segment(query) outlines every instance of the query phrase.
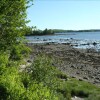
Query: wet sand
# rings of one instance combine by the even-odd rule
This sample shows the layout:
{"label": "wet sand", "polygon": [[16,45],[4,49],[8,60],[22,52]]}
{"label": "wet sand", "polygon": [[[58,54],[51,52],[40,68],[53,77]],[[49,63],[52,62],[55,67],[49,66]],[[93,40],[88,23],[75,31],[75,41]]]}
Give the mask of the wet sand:
{"label": "wet sand", "polygon": [[84,80],[96,85],[100,86],[100,53],[95,51],[96,50],[86,49],[78,49],[74,48],[69,44],[58,44],[49,43],[45,44],[28,44],[28,46],[32,48],[31,60],[35,58],[33,57],[37,57],[35,56],[41,53],[45,54],[49,56],[52,56],[54,61],[53,65],[58,68],[63,72],[69,76],[70,77],[76,78],[81,81],[83,81]]}

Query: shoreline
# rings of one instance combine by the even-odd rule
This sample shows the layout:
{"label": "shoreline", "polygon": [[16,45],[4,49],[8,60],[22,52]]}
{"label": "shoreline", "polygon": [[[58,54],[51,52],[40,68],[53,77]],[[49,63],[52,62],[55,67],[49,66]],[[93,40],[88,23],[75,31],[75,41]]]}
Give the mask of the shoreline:
{"label": "shoreline", "polygon": [[32,44],[27,44],[31,49],[32,47],[32,51],[30,59],[34,59],[34,57],[41,53],[44,54],[45,54],[53,58],[56,61],[52,64],[64,73],[68,75],[70,77],[75,78],[81,81],[85,81],[89,82],[98,86],[100,86],[100,60],[99,62],[100,58],[100,54],[99,52],[95,52],[91,50],[90,51],[86,49],[79,49],[75,48],[69,44],[57,44],[51,43],[47,44],[41,43],[43,44],[36,44],[30,43]]}
{"label": "shoreline", "polygon": [[[100,52],[100,40],[92,39],[94,40],[88,39],[83,39],[69,38],[61,38],[55,39],[51,37],[52,35],[49,37],[47,35],[46,39],[44,36],[40,37],[42,36],[38,37],[39,36],[34,37],[34,38],[30,36],[25,38],[28,40],[28,44],[69,44],[73,46],[74,48],[83,49],[90,49],[95,50],[99,52]],[[56,34],[55,36],[57,36]]]}

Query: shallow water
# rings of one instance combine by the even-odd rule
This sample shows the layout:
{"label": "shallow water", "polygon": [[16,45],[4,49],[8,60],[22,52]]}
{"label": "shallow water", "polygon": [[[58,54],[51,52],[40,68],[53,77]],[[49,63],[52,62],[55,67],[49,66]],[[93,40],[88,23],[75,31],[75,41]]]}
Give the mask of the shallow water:
{"label": "shallow water", "polygon": [[79,48],[91,48],[99,50],[100,48],[100,32],[69,32],[65,33],[55,33],[55,35],[51,35],[41,36],[28,36],[25,38],[29,41],[27,42],[34,43],[51,43],[49,42],[58,43],[71,43],[74,47]]}

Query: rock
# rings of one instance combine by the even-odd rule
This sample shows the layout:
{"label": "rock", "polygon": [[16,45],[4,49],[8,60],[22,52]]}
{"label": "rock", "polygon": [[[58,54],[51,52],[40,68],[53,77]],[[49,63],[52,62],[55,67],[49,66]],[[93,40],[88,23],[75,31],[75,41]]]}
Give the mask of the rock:
{"label": "rock", "polygon": [[46,43],[46,45],[50,45],[50,43]]}
{"label": "rock", "polygon": [[100,80],[99,76],[98,78],[97,76],[95,79]]}
{"label": "rock", "polygon": [[96,46],[98,44],[95,42],[93,42],[93,45]]}
{"label": "rock", "polygon": [[31,60],[27,60],[28,64],[29,63],[33,62]]}
{"label": "rock", "polygon": [[88,78],[84,76],[83,79],[89,80],[88,79]]}
{"label": "rock", "polygon": [[76,72],[76,74],[81,74],[78,72]]}
{"label": "rock", "polygon": [[84,100],[84,98],[80,98],[80,97],[75,96],[70,99],[72,100]]}
{"label": "rock", "polygon": [[100,83],[100,81],[96,80],[94,80],[94,84],[99,83]]}
{"label": "rock", "polygon": [[83,79],[79,79],[79,81],[83,81]]}
{"label": "rock", "polygon": [[43,41],[47,41],[47,39],[43,39]]}
{"label": "rock", "polygon": [[96,77],[89,75],[89,79],[90,78],[94,79]]}
{"label": "rock", "polygon": [[75,66],[71,65],[71,68],[75,68]]}
{"label": "rock", "polygon": [[[50,44],[48,43],[47,45],[39,44],[36,46],[35,45],[29,46],[33,48],[34,46],[34,50],[32,55],[36,56],[40,53],[45,53],[51,57],[52,55],[54,62],[52,65],[57,67],[63,72],[67,74],[73,78],[75,78],[75,77],[81,81],[85,80],[85,81],[93,83],[94,81],[97,86],[99,82],[100,84],[100,78],[99,80],[100,74],[100,53],[95,52],[93,49],[89,49],[85,50],[81,49],[74,49],[73,47],[69,46],[70,44],[71,46],[70,42],[69,45],[65,44],[67,45],[62,44],[58,44],[50,43]],[[56,63],[54,59],[58,60],[56,61]],[[43,47],[43,49],[40,48]],[[29,60],[28,62],[30,62]],[[85,73],[87,74],[84,74]]]}
{"label": "rock", "polygon": [[75,76],[71,76],[71,78],[77,78]]}

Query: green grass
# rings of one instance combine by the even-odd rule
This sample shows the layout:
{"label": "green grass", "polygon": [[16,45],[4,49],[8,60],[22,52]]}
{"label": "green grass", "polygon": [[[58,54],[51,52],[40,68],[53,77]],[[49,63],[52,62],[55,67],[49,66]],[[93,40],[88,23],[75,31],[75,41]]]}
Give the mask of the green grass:
{"label": "green grass", "polygon": [[61,76],[62,77],[57,77],[59,82],[61,83],[59,88],[58,89],[63,95],[65,97],[71,96],[70,97],[76,96],[84,98],[87,100],[100,100],[100,87],[98,87],[90,83],[84,81],[80,81],[74,78],[67,77],[67,75],[63,74],[63,73],[58,71],[58,72],[57,76]]}

